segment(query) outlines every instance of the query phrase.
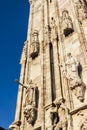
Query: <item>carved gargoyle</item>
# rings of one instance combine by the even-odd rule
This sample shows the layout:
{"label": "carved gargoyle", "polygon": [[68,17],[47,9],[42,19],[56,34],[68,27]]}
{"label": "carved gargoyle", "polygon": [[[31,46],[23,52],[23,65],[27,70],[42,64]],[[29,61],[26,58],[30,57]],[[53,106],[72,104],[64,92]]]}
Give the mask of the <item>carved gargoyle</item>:
{"label": "carved gargoyle", "polygon": [[32,35],[32,41],[30,45],[30,57],[32,57],[32,59],[33,59],[38,56],[39,52],[39,45],[38,32],[39,31],[35,30]]}

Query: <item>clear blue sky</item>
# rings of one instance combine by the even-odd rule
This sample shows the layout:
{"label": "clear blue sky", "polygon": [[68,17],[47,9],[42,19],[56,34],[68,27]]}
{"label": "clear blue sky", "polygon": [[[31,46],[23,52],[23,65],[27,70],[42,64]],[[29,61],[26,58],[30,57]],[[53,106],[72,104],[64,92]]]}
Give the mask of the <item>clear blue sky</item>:
{"label": "clear blue sky", "polygon": [[3,128],[8,128],[8,127],[14,120],[16,104],[18,88],[18,86],[14,81],[15,78],[19,78],[21,66],[19,64],[22,50],[25,39],[26,41],[27,33],[28,19],[29,9],[29,5],[28,0],[0,0],[0,126],[5,127]]}

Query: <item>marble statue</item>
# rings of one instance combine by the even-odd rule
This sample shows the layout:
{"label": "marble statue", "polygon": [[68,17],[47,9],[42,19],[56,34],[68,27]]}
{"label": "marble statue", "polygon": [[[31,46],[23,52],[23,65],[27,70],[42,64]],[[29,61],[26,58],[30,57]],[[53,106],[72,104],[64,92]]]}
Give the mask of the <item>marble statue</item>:
{"label": "marble statue", "polygon": [[25,96],[25,100],[24,111],[24,115],[26,119],[29,124],[33,124],[35,119],[35,113],[37,109],[36,108],[36,92],[35,94],[36,90],[36,87],[32,82],[31,80],[29,84],[27,87]]}
{"label": "marble statue", "polygon": [[39,40],[38,35],[39,35],[37,30],[34,30],[33,34],[32,35],[32,40],[30,46],[30,57],[32,57],[32,59],[33,59],[38,56],[39,50]]}
{"label": "marble statue", "polygon": [[67,59],[65,63],[65,75],[68,81],[69,87],[71,90],[75,90],[75,94],[80,101],[83,101],[84,99],[84,91],[85,85],[82,81],[80,76],[79,75],[78,69],[79,65],[79,61],[70,54],[72,53],[68,53],[67,55]]}
{"label": "marble statue", "polygon": [[65,36],[66,37],[74,31],[73,26],[72,20],[70,16],[69,17],[69,13],[66,9],[62,11],[62,29]]}

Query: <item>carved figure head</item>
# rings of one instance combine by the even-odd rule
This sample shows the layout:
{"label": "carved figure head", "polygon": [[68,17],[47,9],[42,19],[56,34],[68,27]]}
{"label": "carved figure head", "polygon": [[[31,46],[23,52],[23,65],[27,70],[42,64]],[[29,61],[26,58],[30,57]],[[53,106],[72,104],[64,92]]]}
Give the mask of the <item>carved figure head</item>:
{"label": "carved figure head", "polygon": [[68,18],[69,15],[68,10],[64,9],[62,12],[62,15],[63,19]]}

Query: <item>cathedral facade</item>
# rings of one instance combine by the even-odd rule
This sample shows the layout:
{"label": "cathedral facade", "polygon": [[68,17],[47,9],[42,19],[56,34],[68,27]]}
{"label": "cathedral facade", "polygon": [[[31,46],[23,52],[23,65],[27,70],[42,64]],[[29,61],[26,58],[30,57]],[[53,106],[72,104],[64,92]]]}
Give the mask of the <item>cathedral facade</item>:
{"label": "cathedral facade", "polygon": [[20,62],[21,63],[21,67],[20,80],[18,81],[19,85],[17,104],[15,118],[14,122],[10,125],[9,129],[12,130],[87,130],[87,0],[29,0],[30,6],[29,24],[28,28],[27,39],[24,44]]}

